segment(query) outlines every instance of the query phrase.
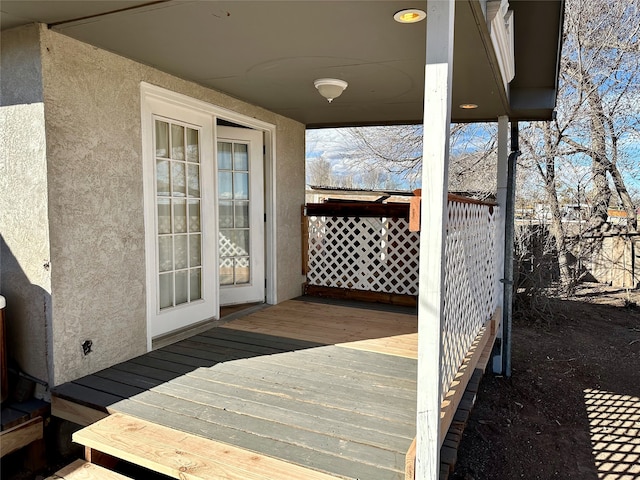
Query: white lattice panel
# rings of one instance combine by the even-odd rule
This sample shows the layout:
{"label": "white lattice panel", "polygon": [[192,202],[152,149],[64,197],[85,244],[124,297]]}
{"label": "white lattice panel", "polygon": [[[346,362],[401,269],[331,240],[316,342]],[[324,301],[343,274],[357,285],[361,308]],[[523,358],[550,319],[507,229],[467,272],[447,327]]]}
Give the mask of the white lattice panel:
{"label": "white lattice panel", "polygon": [[233,267],[234,263],[234,257],[244,256],[248,256],[249,252],[245,249],[220,232],[219,235],[219,259],[221,267]]}
{"label": "white lattice panel", "polygon": [[457,202],[449,202],[449,214],[445,244],[445,285],[443,343],[443,356],[441,364],[441,378],[443,395],[450,387],[453,379],[481,328],[492,315],[497,305],[499,282],[499,252],[501,248],[498,243],[497,230],[499,211],[497,207]]}
{"label": "white lattice panel", "polygon": [[408,221],[401,219],[347,217],[319,217],[311,216],[309,220],[309,249],[307,281],[311,285],[400,294],[417,295],[419,238],[418,233],[408,231]]}
{"label": "white lattice panel", "polygon": [[[479,331],[498,306],[502,261],[502,248],[498,228],[500,212],[499,207],[450,201],[445,246],[445,275],[443,345],[441,376],[442,393],[446,393]],[[402,219],[310,216],[309,220],[309,248],[307,281],[311,285],[413,295],[418,295],[419,234],[408,231],[408,222]]]}

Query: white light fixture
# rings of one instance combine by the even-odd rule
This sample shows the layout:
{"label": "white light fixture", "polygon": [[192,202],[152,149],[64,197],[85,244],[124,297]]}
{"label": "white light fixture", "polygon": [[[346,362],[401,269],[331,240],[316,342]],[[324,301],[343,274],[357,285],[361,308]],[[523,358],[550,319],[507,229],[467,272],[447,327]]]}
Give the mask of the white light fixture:
{"label": "white light fixture", "polygon": [[459,108],[469,110],[478,108],[478,105],[473,103],[465,103],[460,105],[459,104]]}
{"label": "white light fixture", "polygon": [[426,18],[426,14],[424,11],[417,9],[405,9],[400,11],[399,11],[394,14],[394,20],[398,22],[407,24],[420,22]]}
{"label": "white light fixture", "polygon": [[348,83],[342,80],[329,78],[322,78],[314,81],[314,85],[321,95],[327,99],[330,104],[334,99],[340,96],[347,87]]}

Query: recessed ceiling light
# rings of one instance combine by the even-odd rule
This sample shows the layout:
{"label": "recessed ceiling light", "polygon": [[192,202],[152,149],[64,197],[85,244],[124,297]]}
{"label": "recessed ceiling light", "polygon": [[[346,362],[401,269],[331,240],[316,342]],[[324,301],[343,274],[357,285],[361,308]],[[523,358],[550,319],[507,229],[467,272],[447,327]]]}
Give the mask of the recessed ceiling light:
{"label": "recessed ceiling light", "polygon": [[415,23],[420,21],[426,18],[426,14],[424,11],[417,9],[405,9],[398,12],[394,14],[394,20],[400,23]]}
{"label": "recessed ceiling light", "polygon": [[478,108],[478,105],[473,103],[465,103],[459,105],[459,108],[464,109],[474,109]]}

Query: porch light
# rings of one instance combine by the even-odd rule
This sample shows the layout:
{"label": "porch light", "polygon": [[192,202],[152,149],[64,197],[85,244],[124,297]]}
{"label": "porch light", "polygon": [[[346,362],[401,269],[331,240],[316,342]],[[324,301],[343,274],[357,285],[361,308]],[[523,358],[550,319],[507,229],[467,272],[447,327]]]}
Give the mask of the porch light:
{"label": "porch light", "polygon": [[424,11],[417,9],[404,9],[394,14],[394,20],[400,23],[416,23],[426,18],[426,14]]}
{"label": "porch light", "polygon": [[348,83],[342,80],[329,78],[322,78],[314,81],[314,85],[321,95],[327,99],[330,104],[334,99],[340,96],[347,87]]}
{"label": "porch light", "polygon": [[478,105],[473,103],[466,103],[459,105],[459,108],[464,109],[471,110],[469,109],[474,109],[478,108]]}

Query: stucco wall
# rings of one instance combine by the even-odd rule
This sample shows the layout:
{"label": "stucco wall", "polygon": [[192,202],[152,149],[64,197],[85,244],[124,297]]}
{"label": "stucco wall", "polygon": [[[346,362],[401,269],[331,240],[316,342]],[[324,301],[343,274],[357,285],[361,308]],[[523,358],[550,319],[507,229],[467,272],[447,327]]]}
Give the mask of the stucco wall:
{"label": "stucco wall", "polygon": [[0,292],[6,299],[7,346],[10,357],[16,360],[23,371],[44,381],[49,381],[47,362],[47,331],[51,316],[51,281],[49,265],[49,240],[47,202],[47,177],[44,114],[42,99],[41,69],[38,28],[34,25],[3,32],[1,38],[0,133]]}
{"label": "stucco wall", "polygon": [[1,32],[0,57],[1,74],[0,89],[0,106],[30,104],[42,102],[42,79],[40,49],[39,25],[33,24]]}
{"label": "stucco wall", "polygon": [[[53,307],[53,339],[54,383],[58,384],[109,366],[142,353],[146,350],[145,278],[140,102],[140,81],[147,82],[277,125],[277,203],[278,253],[278,293],[279,301],[299,295],[301,290],[300,259],[300,206],[304,200],[304,125],[124,58],[77,41],[42,27],[41,34],[49,182]],[[81,345],[86,340],[92,340],[94,352],[83,356]]]}
{"label": "stucco wall", "polygon": [[301,215],[301,207],[305,202],[305,130],[303,125],[292,120],[278,122],[277,141],[276,187],[277,247],[277,262],[278,276],[277,281],[278,303],[301,295],[302,284],[305,280],[301,273],[302,268]]}

